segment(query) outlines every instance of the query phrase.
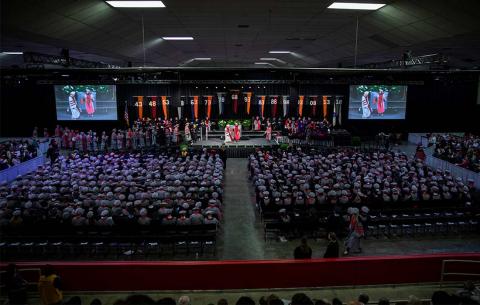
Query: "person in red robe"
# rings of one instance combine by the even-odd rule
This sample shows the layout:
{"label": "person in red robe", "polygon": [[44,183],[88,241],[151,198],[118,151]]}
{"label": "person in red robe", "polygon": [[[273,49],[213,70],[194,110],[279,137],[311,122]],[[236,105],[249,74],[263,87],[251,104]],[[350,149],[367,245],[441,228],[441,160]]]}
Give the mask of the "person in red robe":
{"label": "person in red robe", "polygon": [[133,136],[133,132],[131,128],[129,128],[127,132],[127,149],[132,149],[133,147],[132,142]]}
{"label": "person in red robe", "polygon": [[94,101],[92,93],[90,89],[86,89],[85,96],[85,97],[82,102],[82,105],[84,102],[86,110],[86,111],[89,116],[92,117],[95,111],[94,106]]}
{"label": "person in red robe", "polygon": [[267,141],[271,141],[272,135],[272,127],[270,123],[268,123],[265,134],[266,135],[266,139]]}
{"label": "person in red robe", "polygon": [[258,116],[257,116],[255,120],[254,119],[254,124],[253,124],[255,132],[256,131],[260,131],[261,129],[261,122]]}
{"label": "person in red robe", "polygon": [[234,138],[235,142],[238,142],[240,139],[240,130],[238,124],[239,123],[235,123],[234,130]]}

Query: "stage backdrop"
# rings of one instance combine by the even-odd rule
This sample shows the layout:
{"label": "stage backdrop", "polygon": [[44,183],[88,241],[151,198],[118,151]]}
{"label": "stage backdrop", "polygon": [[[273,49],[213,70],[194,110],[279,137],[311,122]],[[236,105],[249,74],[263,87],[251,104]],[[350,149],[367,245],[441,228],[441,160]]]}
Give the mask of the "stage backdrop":
{"label": "stage backdrop", "polygon": [[[480,105],[476,104],[478,85],[478,76],[474,78],[465,73],[453,72],[436,76],[435,72],[407,72],[394,76],[406,80],[422,81],[421,83],[408,85],[407,100],[407,109],[405,120],[349,120],[347,111],[349,94],[349,84],[365,84],[363,74],[341,76],[341,84],[306,84],[295,81],[292,75],[278,71],[268,77],[292,80],[287,84],[251,85],[247,83],[238,85],[179,85],[127,84],[117,85],[117,98],[118,104],[116,121],[60,122],[72,128],[100,130],[110,130],[115,127],[124,126],[124,113],[126,108],[132,121],[139,116],[173,117],[180,116],[190,118],[196,115],[201,119],[210,112],[212,118],[249,118],[262,114],[266,116],[309,116],[314,115],[321,119],[325,112],[330,120],[341,120],[341,126],[357,134],[372,134],[380,131],[391,132],[425,132],[441,130],[448,124],[450,131],[480,131],[480,124],[474,124],[480,115]],[[47,127],[52,131],[57,123],[53,83],[43,84],[39,81],[48,76],[35,76],[29,75],[27,79],[15,80],[7,73],[2,74],[0,112],[0,136],[30,136],[35,125],[40,128]],[[245,71],[229,72],[225,71],[211,76],[217,79],[269,79],[264,75],[259,75],[259,71]],[[182,73],[183,80],[187,75],[192,79],[208,79],[212,71],[188,71]],[[320,76],[299,73],[295,78],[301,81],[313,81]],[[378,84],[386,84],[387,76],[370,73],[374,82]],[[83,79],[87,80],[89,76],[75,75],[76,71],[68,71],[77,84]],[[65,84],[64,80],[55,84]],[[142,104],[142,109],[138,109],[138,104]],[[97,81],[96,84],[108,84]],[[84,84],[92,83],[84,80]]]}

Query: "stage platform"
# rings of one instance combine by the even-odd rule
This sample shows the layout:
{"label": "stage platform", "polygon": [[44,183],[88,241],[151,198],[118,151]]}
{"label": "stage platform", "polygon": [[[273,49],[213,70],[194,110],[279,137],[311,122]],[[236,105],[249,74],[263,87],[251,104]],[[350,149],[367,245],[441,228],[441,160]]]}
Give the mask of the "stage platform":
{"label": "stage platform", "polygon": [[192,146],[197,147],[205,147],[209,148],[220,147],[223,145],[230,148],[234,148],[257,147],[270,147],[276,145],[278,145],[276,141],[272,140],[273,141],[268,141],[264,138],[251,138],[243,140],[242,139],[238,142],[233,142],[225,143],[223,139],[219,138],[215,138],[209,137],[209,139],[200,140],[192,144]]}

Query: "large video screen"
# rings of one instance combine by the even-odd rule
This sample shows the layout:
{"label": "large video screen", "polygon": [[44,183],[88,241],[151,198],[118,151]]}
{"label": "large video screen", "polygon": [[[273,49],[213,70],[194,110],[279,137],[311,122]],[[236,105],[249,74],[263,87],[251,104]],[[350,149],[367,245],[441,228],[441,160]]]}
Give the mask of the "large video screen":
{"label": "large video screen", "polygon": [[407,94],[407,86],[391,85],[351,85],[350,88],[349,109],[348,116],[349,119],[361,119],[370,120],[374,119],[381,120],[400,120],[405,119]]}
{"label": "large video screen", "polygon": [[55,93],[57,120],[63,121],[84,120],[117,120],[117,110],[116,87],[115,85],[55,85],[54,87]]}

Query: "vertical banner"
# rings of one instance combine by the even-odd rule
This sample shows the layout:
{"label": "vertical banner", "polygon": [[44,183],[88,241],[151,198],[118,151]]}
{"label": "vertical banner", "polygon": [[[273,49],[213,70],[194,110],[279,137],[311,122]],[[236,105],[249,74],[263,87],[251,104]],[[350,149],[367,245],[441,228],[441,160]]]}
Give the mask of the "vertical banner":
{"label": "vertical banner", "polygon": [[193,100],[194,112],[194,117],[196,121],[198,118],[198,110],[199,96],[193,96]]}
{"label": "vertical banner", "polygon": [[264,118],[264,114],[265,104],[266,96],[259,96],[259,106],[260,110],[259,112],[261,116],[261,118]]}
{"label": "vertical banner", "polygon": [[193,96],[190,100],[191,117],[192,122],[193,121],[195,120],[194,109],[194,101]]}
{"label": "vertical banner", "polygon": [[336,124],[336,102],[335,100],[333,107],[332,123],[332,124],[335,128]]}
{"label": "vertical banner", "polygon": [[180,106],[177,107],[178,118],[181,119],[182,119],[182,108],[183,108],[185,104],[184,97],[181,97],[180,102]]}
{"label": "vertical banner", "polygon": [[219,116],[221,117],[224,113],[225,95],[225,93],[223,92],[217,92],[218,103],[219,107]]}
{"label": "vertical banner", "polygon": [[136,105],[138,109],[138,118],[141,119],[143,118],[143,102],[144,96],[139,96],[137,97],[137,101]]}
{"label": "vertical banner", "polygon": [[156,96],[152,96],[151,98],[150,105],[151,109],[151,113],[152,119],[156,119],[157,115],[157,98]]}
{"label": "vertical banner", "polygon": [[211,95],[207,96],[206,97],[206,103],[205,103],[207,107],[207,116],[210,120],[211,118],[211,112],[213,96],[209,96]]}
{"label": "vertical banner", "polygon": [[168,118],[168,106],[169,100],[168,102],[167,96],[161,96],[162,103],[162,107],[165,120],[169,119]]}
{"label": "vertical banner", "polygon": [[271,109],[271,113],[272,117],[276,117],[277,113],[278,103],[278,96],[272,96],[270,97]]}
{"label": "vertical banner", "polygon": [[231,96],[233,104],[233,110],[234,114],[237,114],[238,112],[238,97],[239,91],[235,90],[232,90],[234,91],[230,91],[232,92],[232,96]]}
{"label": "vertical banner", "polygon": [[251,102],[252,92],[245,92],[244,95],[244,101],[246,105],[246,112],[248,116],[250,113],[251,106]]}
{"label": "vertical banner", "polygon": [[288,95],[284,95],[283,97],[282,95],[283,114],[283,117],[287,117],[289,113],[289,103],[290,105],[289,97]]}
{"label": "vertical banner", "polygon": [[305,96],[302,95],[298,96],[298,116],[301,117],[303,116],[303,111],[304,97]]}
{"label": "vertical banner", "polygon": [[342,107],[343,97],[341,96],[336,96],[335,101],[335,102],[337,106],[336,111],[338,118],[338,124],[341,125],[342,119]]}
{"label": "vertical banner", "polygon": [[317,97],[319,96],[313,95],[315,96],[310,96],[310,100],[309,102],[311,109],[311,115],[312,117],[316,117],[317,111]]}
{"label": "vertical banner", "polygon": [[323,113],[323,117],[326,118],[327,118],[327,106],[329,103],[328,96],[322,96]]}
{"label": "vertical banner", "polygon": [[127,126],[128,127],[130,127],[130,123],[129,118],[127,101],[125,101],[125,104],[124,119]]}

